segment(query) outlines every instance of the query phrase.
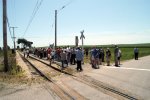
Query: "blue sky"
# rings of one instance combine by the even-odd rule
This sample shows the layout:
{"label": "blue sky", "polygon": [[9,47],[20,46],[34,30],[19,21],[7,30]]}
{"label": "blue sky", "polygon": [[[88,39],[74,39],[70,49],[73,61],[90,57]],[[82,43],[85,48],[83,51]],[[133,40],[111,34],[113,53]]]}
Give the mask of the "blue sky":
{"label": "blue sky", "polygon": [[[15,29],[15,33],[17,38],[23,37],[28,40],[33,42],[33,46],[47,46],[51,43],[54,43],[54,16],[55,18],[54,11],[59,9],[58,16],[58,21],[57,25],[58,29],[57,34],[58,32],[58,45],[75,45],[75,36],[80,36],[80,31],[84,29],[84,33],[85,37],[84,43],[87,45],[93,45],[100,44],[98,45],[109,44],[121,44],[144,43],[150,43],[150,4],[150,0],[43,0],[43,1],[40,7],[28,29],[24,36],[23,35],[33,12],[33,10],[37,2],[38,1],[40,2],[41,0],[7,0],[8,6],[7,10],[9,22],[10,22],[10,26],[15,26],[19,27]],[[0,22],[0,47],[3,46],[2,17],[1,16]],[[9,30],[8,33],[8,45],[13,48],[13,43],[10,37]],[[0,17],[2,14],[2,0],[0,2]],[[65,9],[60,10],[64,5],[66,5]],[[78,43],[81,44],[81,39]]]}

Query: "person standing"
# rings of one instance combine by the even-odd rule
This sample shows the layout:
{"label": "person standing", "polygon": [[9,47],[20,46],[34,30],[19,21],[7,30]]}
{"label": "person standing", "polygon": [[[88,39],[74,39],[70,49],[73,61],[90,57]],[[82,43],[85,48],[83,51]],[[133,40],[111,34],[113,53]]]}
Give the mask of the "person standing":
{"label": "person standing", "polygon": [[134,51],[135,60],[138,60],[138,57],[139,51],[137,47],[136,48],[135,46]]}
{"label": "person standing", "polygon": [[41,47],[39,53],[40,51],[40,59],[42,59],[43,55],[43,49]]}
{"label": "person standing", "polygon": [[25,48],[23,51],[24,56],[25,58],[26,52]]}
{"label": "person standing", "polygon": [[49,60],[50,59],[51,49],[49,47],[47,50],[47,59]]}
{"label": "person standing", "polygon": [[115,62],[115,66],[118,67],[118,52],[119,50],[117,46],[115,46],[114,55]]}
{"label": "person standing", "polygon": [[106,58],[107,66],[110,66],[111,52],[109,48],[108,49],[107,47],[106,54]]}
{"label": "person standing", "polygon": [[99,49],[94,48],[92,52],[92,61],[91,65],[92,63],[92,68],[98,69],[99,67],[99,53],[100,55]]}
{"label": "person standing", "polygon": [[88,59],[88,48],[85,49],[86,59]]}
{"label": "person standing", "polygon": [[28,48],[26,52],[27,54],[27,58],[29,58],[29,53],[30,53]]}
{"label": "person standing", "polygon": [[120,61],[121,55],[121,51],[122,50],[118,49],[118,63],[120,66]]}
{"label": "person standing", "polygon": [[70,59],[71,64],[75,65],[76,63],[75,59],[76,55],[75,52],[75,48],[73,47],[71,51],[71,61]]}
{"label": "person standing", "polygon": [[60,54],[61,61],[62,63],[61,70],[64,69],[64,64],[67,59],[65,58],[67,57],[66,53],[62,50]]}
{"label": "person standing", "polygon": [[102,62],[106,62],[104,60],[105,55],[103,47],[101,50],[102,56]]}
{"label": "person standing", "polygon": [[70,63],[71,56],[71,52],[69,48],[65,51],[66,53],[67,59],[67,63]]}
{"label": "person standing", "polygon": [[78,47],[77,52],[76,50],[76,54],[77,66],[77,71],[80,71],[78,70],[83,71],[82,67],[81,62],[83,59],[83,54],[82,50]]}
{"label": "person standing", "polygon": [[54,64],[54,61],[55,51],[53,50],[50,55],[50,67],[53,62]]}
{"label": "person standing", "polygon": [[99,58],[99,64],[102,65],[102,48],[100,48],[99,51],[100,51]]}

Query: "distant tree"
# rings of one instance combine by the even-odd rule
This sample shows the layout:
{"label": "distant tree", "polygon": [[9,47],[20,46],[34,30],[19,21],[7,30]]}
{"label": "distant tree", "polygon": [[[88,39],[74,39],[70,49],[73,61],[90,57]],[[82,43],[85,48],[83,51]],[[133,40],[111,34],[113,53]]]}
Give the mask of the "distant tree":
{"label": "distant tree", "polygon": [[20,49],[19,45],[18,47],[17,45],[17,49]]}
{"label": "distant tree", "polygon": [[1,46],[0,48],[0,52],[2,50]]}
{"label": "distant tree", "polygon": [[20,44],[20,42],[23,46],[23,48],[28,47],[32,47],[30,46],[34,43],[26,40],[27,39],[21,38],[23,39],[18,39],[17,43]]}
{"label": "distant tree", "polygon": [[26,43],[27,47],[29,47],[30,48],[33,43],[34,42],[27,41],[27,45]]}
{"label": "distant tree", "polygon": [[7,49],[10,50],[10,46],[7,45]]}
{"label": "distant tree", "polygon": [[25,39],[18,39],[17,43],[20,44],[21,43],[24,48],[27,42],[27,40]]}

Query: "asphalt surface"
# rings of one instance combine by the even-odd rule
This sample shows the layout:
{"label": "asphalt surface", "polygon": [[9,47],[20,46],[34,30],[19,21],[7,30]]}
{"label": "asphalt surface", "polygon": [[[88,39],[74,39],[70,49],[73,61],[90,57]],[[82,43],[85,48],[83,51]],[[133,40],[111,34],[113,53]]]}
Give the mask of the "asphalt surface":
{"label": "asphalt surface", "polygon": [[101,70],[94,70],[91,72],[85,73],[85,75],[89,76],[103,82],[115,87],[124,91],[131,94],[132,95],[138,97],[140,99],[146,100],[150,100],[150,66],[150,56],[145,56],[147,57],[143,57],[138,60],[131,60],[124,62],[119,66],[121,67],[109,66],[103,66],[99,69]]}

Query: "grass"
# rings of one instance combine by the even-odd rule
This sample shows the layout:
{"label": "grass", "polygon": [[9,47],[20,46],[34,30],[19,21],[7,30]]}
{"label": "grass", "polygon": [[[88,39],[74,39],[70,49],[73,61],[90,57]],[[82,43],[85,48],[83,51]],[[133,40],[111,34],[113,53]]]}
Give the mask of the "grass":
{"label": "grass", "polygon": [[1,50],[0,52],[0,57],[4,56],[3,55],[3,52]]}
{"label": "grass", "polygon": [[[121,59],[123,62],[125,60],[134,59],[134,51],[133,53],[134,49],[135,48],[120,48],[122,52],[122,56]],[[150,48],[139,48],[139,57],[141,57],[145,56],[150,55]]]}
{"label": "grass", "polygon": [[4,66],[2,62],[3,62],[3,53],[0,49],[0,72],[4,70]]}
{"label": "grass", "polygon": [[2,64],[0,64],[0,71],[1,73],[4,69],[4,65]]}

